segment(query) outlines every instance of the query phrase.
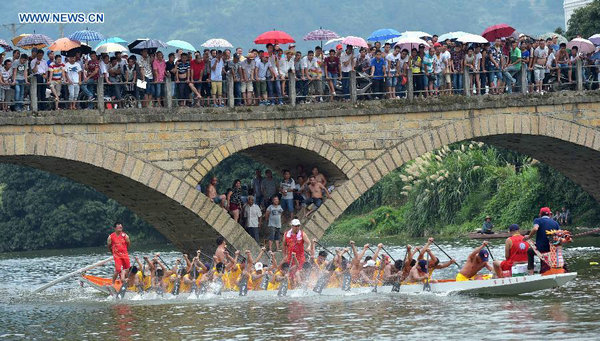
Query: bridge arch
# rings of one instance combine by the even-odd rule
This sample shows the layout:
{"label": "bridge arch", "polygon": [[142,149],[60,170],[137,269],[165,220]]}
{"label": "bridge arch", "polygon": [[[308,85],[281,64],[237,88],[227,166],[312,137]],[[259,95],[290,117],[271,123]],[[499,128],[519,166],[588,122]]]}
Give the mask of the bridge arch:
{"label": "bridge arch", "polygon": [[467,140],[476,140],[523,153],[550,165],[571,179],[598,200],[600,200],[600,182],[596,179],[600,173],[600,131],[563,119],[534,114],[494,114],[492,115],[480,115],[454,121],[445,125],[418,133],[402,141],[382,154],[373,162],[366,165],[333,193],[331,199],[326,201],[305,224],[306,231],[312,237],[321,238],[327,229],[349,206],[383,177],[408,162],[426,153],[450,144]]}
{"label": "bridge arch", "polygon": [[339,185],[359,172],[353,161],[348,158],[343,151],[334,144],[325,141],[317,137],[280,129],[258,130],[233,137],[215,147],[197,162],[191,169],[186,178],[187,183],[198,183],[213,169],[222,161],[233,154],[240,153],[244,154],[271,167],[275,171],[279,171],[284,168],[294,167],[297,163],[302,162],[307,166],[318,166],[321,172],[327,175],[330,182]]}
{"label": "bridge arch", "polygon": [[49,133],[10,133],[0,135],[0,162],[12,163],[32,167],[70,178],[75,181],[92,187],[129,208],[156,228],[179,249],[193,252],[199,247],[214,246],[214,240],[219,234],[223,236],[237,249],[250,249],[258,253],[258,245],[229,215],[226,211],[213,203],[193,186],[151,163],[107,146]]}

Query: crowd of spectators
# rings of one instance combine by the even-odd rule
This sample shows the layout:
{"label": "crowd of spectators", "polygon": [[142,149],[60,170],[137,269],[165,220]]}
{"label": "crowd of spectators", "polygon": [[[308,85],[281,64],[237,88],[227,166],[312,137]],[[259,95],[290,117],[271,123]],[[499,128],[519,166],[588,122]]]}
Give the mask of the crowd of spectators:
{"label": "crowd of spectators", "polygon": [[246,229],[246,230],[258,243],[262,238],[268,240],[269,249],[270,251],[275,243],[276,250],[280,250],[281,230],[294,218],[303,219],[308,217],[316,211],[335,188],[332,184],[328,185],[326,176],[318,171],[318,167],[313,167],[308,175],[302,165],[298,165],[293,174],[288,168],[281,171],[281,182],[275,179],[271,170],[267,169],[263,175],[261,170],[257,169],[250,185],[244,187],[239,179],[234,180],[231,186],[223,194],[217,190],[218,181],[217,177],[212,177],[204,190],[199,183],[198,189],[204,192],[208,198],[228,211],[232,218]]}
{"label": "crowd of spectators", "polygon": [[[241,48],[230,50],[207,49],[188,53],[181,50],[166,55],[154,49],[141,50],[140,55],[121,53],[97,55],[94,51],[84,55],[78,53],[67,57],[53,52],[33,49],[29,55],[16,49],[11,55],[0,54],[0,111],[31,109],[25,99],[30,98],[32,77],[37,81],[38,110],[95,108],[98,104],[96,100],[99,79],[104,83],[103,102],[109,109],[123,107],[159,107],[167,105],[167,95],[172,97],[174,105],[198,107],[203,106],[221,107],[229,103],[237,106],[278,105],[290,102],[291,83],[293,77],[296,102],[350,101],[351,71],[356,71],[358,78],[355,83],[359,99],[401,98],[407,96],[408,84],[412,83],[415,96],[425,97],[463,94],[467,91],[475,95],[510,93],[514,91],[539,92],[567,89],[576,82],[578,60],[583,66],[582,78],[588,88],[597,88],[600,80],[600,59],[579,52],[576,47],[569,50],[554,37],[538,40],[522,34],[518,39],[504,38],[485,44],[464,44],[452,40],[439,41],[436,34],[426,42],[409,50],[397,45],[377,42],[367,48],[338,45],[326,52],[319,46],[303,53],[290,43],[285,51],[280,45],[267,44],[265,50],[253,49],[246,52]],[[228,94],[229,82],[233,83],[233,98]]]}

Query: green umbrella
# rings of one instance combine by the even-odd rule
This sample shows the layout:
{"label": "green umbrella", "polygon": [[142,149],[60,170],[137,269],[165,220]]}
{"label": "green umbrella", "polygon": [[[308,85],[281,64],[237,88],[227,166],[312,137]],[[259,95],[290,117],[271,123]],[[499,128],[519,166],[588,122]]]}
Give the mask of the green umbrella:
{"label": "green umbrella", "polygon": [[545,33],[539,36],[538,39],[542,39],[553,38],[554,36],[558,37],[558,41],[557,42],[558,44],[565,43],[565,44],[568,43],[568,40],[563,36],[559,34],[551,32],[547,32],[549,33]]}

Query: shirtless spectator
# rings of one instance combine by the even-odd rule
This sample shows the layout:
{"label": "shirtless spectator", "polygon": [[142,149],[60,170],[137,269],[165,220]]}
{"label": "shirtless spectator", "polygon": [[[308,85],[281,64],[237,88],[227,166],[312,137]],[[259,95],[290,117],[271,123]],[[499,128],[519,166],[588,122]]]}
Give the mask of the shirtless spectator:
{"label": "shirtless spectator", "polygon": [[216,239],[217,246],[218,245],[214,255],[214,257],[217,263],[222,262],[220,263],[225,263],[227,259],[226,255],[227,251],[227,244],[224,237],[220,236]]}
{"label": "shirtless spectator", "polygon": [[221,207],[225,207],[226,202],[226,198],[225,194],[218,195],[216,187],[218,181],[216,177],[213,177],[206,190],[206,194],[214,203],[219,204],[220,204]]}
{"label": "shirtless spectator", "polygon": [[[308,189],[311,195],[311,197],[303,202],[302,206],[303,210],[311,204],[314,204],[314,207],[305,215],[308,216],[313,213],[322,205],[323,201],[323,191],[329,199],[330,198],[330,194],[327,188],[320,182],[318,182],[316,176],[312,175],[309,178]],[[317,168],[314,168],[313,170],[313,171]]]}
{"label": "shirtless spectator", "polygon": [[324,186],[326,186],[327,181],[324,175],[320,173],[317,167],[313,167],[311,172],[312,176],[314,176],[318,182],[319,182]]}

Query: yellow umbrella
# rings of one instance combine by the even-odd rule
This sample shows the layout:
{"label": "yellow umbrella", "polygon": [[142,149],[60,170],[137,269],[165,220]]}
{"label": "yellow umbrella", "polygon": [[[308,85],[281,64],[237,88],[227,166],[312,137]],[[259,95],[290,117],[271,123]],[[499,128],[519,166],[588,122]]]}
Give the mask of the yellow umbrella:
{"label": "yellow umbrella", "polygon": [[49,46],[49,50],[56,51],[68,51],[74,48],[80,47],[81,43],[77,41],[75,41],[65,37],[66,38],[61,38],[56,40],[53,44]]}
{"label": "yellow umbrella", "polygon": [[15,37],[11,39],[12,42],[14,46],[17,46],[17,43],[22,39],[25,37],[31,35],[29,34],[22,34],[20,35]]}

